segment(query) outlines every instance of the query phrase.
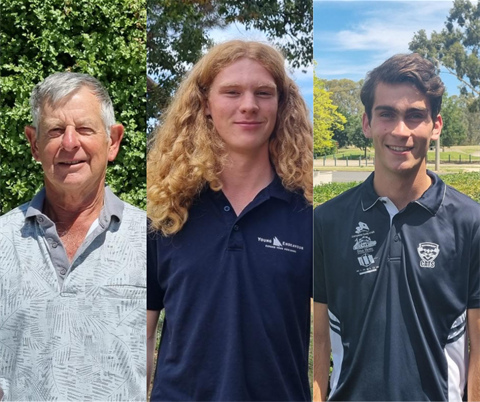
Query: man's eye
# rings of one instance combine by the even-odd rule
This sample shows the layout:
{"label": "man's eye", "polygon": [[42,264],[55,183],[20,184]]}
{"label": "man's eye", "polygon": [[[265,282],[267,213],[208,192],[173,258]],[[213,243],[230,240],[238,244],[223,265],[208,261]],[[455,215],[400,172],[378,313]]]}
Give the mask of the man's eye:
{"label": "man's eye", "polygon": [[91,134],[94,132],[91,128],[87,127],[80,127],[75,130],[80,134],[86,134],[84,135]]}
{"label": "man's eye", "polygon": [[382,112],[380,115],[380,117],[385,118],[391,118],[393,117],[393,113],[389,112]]}
{"label": "man's eye", "polygon": [[64,130],[61,128],[53,128],[48,131],[48,135],[52,137],[54,137],[62,135]]}
{"label": "man's eye", "polygon": [[422,120],[424,119],[424,115],[420,113],[414,113],[409,115],[409,118],[412,119],[418,120],[418,119]]}
{"label": "man's eye", "polygon": [[271,97],[275,95],[272,92],[268,91],[260,91],[256,93],[258,94],[256,95],[263,97]]}
{"label": "man's eye", "polygon": [[225,91],[225,94],[234,96],[239,94],[239,91],[235,90],[227,90],[229,91]]}

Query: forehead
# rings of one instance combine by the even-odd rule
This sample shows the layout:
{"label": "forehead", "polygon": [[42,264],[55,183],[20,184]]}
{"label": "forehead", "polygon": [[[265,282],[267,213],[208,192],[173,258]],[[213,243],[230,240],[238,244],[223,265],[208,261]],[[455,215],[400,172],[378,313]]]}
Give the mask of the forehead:
{"label": "forehead", "polygon": [[262,64],[255,60],[248,58],[242,58],[226,66],[217,74],[212,83],[212,86],[216,86],[239,85],[247,83],[261,85],[276,86],[274,78],[266,68]]}
{"label": "forehead", "polygon": [[65,97],[54,103],[46,101],[41,105],[41,120],[46,121],[52,119],[66,121],[74,119],[88,119],[90,120],[101,119],[101,105],[98,99],[89,88],[85,86],[71,93]]}
{"label": "forehead", "polygon": [[379,82],[375,89],[374,97],[373,110],[379,106],[387,106],[396,108],[401,110],[405,110],[411,108],[430,108],[430,103],[427,96],[415,87],[415,85],[411,83],[404,83],[392,84]]}

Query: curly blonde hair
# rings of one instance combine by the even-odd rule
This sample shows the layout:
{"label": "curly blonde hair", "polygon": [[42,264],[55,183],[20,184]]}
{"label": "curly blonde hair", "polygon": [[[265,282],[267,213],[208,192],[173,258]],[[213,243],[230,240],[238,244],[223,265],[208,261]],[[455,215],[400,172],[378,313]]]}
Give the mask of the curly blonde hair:
{"label": "curly blonde hair", "polygon": [[223,187],[219,177],[226,160],[225,149],[223,141],[216,131],[210,117],[206,116],[205,109],[210,87],[217,74],[225,67],[242,58],[248,58],[259,62],[272,76],[277,86],[279,100],[276,124],[269,141],[270,160],[284,187],[289,191],[302,193],[308,203],[312,204],[313,190],[313,147],[312,128],[307,108],[297,85],[286,75],[284,57],[271,46],[257,42],[234,40],[217,45],[202,57],[179,87],[171,104],[163,115],[160,123],[153,134],[147,160],[147,214],[151,221],[151,228],[160,231],[166,236],[177,233],[187,221],[189,208],[207,183],[213,191],[218,191]]}

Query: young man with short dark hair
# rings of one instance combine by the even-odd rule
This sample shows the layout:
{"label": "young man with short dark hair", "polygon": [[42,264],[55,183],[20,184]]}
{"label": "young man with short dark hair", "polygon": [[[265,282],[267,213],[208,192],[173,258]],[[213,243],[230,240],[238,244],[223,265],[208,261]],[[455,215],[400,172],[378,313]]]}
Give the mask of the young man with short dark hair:
{"label": "young man with short dark hair", "polygon": [[[368,74],[360,95],[364,104],[363,129],[366,137],[372,138],[375,149],[375,172],[362,184],[315,209],[314,234],[315,400],[326,399],[330,350],[331,345],[334,366],[330,382],[331,389],[329,400],[383,401],[462,400],[467,383],[469,400],[480,400],[480,260],[480,205],[447,185],[436,175],[426,169],[426,155],[431,141],[439,138],[443,123],[440,110],[444,87],[432,64],[416,54],[394,56]],[[468,334],[470,338],[470,360],[468,364]]]}

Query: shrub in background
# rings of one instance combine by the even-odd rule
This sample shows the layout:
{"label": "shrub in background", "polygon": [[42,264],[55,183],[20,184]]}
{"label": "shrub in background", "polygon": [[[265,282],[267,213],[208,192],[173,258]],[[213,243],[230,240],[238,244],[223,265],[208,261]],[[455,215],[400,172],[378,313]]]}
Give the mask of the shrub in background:
{"label": "shrub in background", "polygon": [[144,0],[9,0],[0,2],[1,25],[0,30],[0,194],[0,215],[31,199],[43,184],[43,175],[40,165],[33,160],[24,133],[24,126],[30,124],[29,99],[32,88],[50,74],[62,71],[70,71],[90,74],[100,80],[108,90],[114,105],[116,120],[125,126],[125,133],[120,152],[107,171],[107,182],[114,192],[124,200],[145,209],[146,199],[146,176],[145,172],[146,130],[146,5]]}

